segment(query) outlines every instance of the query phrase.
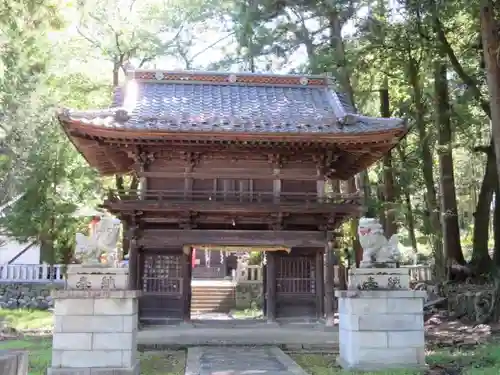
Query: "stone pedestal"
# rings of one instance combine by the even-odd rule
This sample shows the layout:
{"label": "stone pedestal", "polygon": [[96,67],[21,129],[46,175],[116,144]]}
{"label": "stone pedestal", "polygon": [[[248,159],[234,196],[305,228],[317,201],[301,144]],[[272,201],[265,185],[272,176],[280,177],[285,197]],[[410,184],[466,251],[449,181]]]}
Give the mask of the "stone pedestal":
{"label": "stone pedestal", "polygon": [[[404,368],[425,369],[425,349],[423,310],[425,292],[408,290],[409,278],[406,269],[356,269],[350,276],[349,291],[335,291],[338,299],[340,355],[337,362],[345,369],[367,371],[380,370],[394,368]],[[394,278],[399,278],[399,282],[395,282]]]}
{"label": "stone pedestal", "polygon": [[68,274],[67,287],[72,289],[54,291],[52,295],[55,301],[52,367],[47,370],[47,375],[139,375],[139,370],[137,351],[138,307],[139,291],[133,291],[115,288],[126,284],[127,275],[124,269],[93,267],[71,266]]}
{"label": "stone pedestal", "polygon": [[349,270],[349,281],[348,288],[349,290],[360,289],[379,289],[400,290],[398,289],[408,290],[410,285],[410,277],[408,269],[402,268],[358,268]]}
{"label": "stone pedestal", "polygon": [[112,268],[96,265],[69,265],[67,271],[66,289],[71,290],[126,290],[128,286],[128,268]]}

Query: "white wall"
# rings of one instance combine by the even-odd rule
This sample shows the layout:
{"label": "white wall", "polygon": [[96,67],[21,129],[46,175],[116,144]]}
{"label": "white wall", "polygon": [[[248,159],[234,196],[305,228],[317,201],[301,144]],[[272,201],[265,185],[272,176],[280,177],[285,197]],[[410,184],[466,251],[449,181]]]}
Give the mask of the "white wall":
{"label": "white wall", "polygon": [[[30,244],[30,242],[24,243],[20,243],[15,240],[4,236],[0,236],[0,264],[6,264]],[[39,245],[32,245],[26,252],[13,262],[13,264],[40,264],[40,249]]]}

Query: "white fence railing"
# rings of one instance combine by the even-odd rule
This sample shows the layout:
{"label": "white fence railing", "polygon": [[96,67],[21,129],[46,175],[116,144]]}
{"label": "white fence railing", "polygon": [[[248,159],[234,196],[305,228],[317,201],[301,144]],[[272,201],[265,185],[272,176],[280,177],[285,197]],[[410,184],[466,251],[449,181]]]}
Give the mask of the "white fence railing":
{"label": "white fence railing", "polygon": [[407,266],[402,266],[402,268],[408,268],[409,270],[410,276],[410,280],[416,282],[426,282],[432,280],[432,269],[430,265],[411,265]]}
{"label": "white fence railing", "polygon": [[[63,269],[64,265],[0,265],[0,282],[27,283],[37,282],[41,283],[62,281],[64,278]],[[239,263],[234,276],[234,281],[245,284],[254,284],[263,282],[263,268],[259,265],[247,265]],[[423,282],[431,280],[432,276],[431,267],[427,265],[402,266],[409,269],[411,280],[417,282]],[[339,267],[334,265],[334,275],[335,283],[339,283]]]}
{"label": "white fence railing", "polygon": [[246,265],[242,263],[238,263],[237,269],[236,270],[236,274],[234,278],[237,283],[246,284],[252,284],[261,283],[263,280],[263,267],[259,265]]}
{"label": "white fence railing", "polygon": [[[244,284],[250,284],[261,283],[263,280],[263,268],[259,265],[247,265],[240,263],[236,271],[235,280],[236,282]],[[424,282],[432,280],[432,273],[430,265],[411,265],[409,266],[401,266],[409,269],[410,277],[411,281],[418,282]],[[334,266],[334,280],[335,284],[339,284],[339,266]]]}
{"label": "white fence railing", "polygon": [[25,283],[42,283],[63,281],[64,277],[63,272],[63,265],[48,265],[44,264],[40,265],[21,265],[15,264],[13,265],[0,265],[0,282]]}

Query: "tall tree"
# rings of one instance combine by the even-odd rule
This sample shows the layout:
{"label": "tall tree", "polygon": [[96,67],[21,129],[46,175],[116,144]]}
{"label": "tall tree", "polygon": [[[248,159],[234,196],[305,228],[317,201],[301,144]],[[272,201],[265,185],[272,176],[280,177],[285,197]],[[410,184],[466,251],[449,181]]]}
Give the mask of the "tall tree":
{"label": "tall tree", "polygon": [[436,124],[438,131],[438,148],[440,191],[440,203],[444,251],[448,265],[456,263],[464,266],[465,262],[461,247],[455,184],[452,145],[452,131],[450,117],[449,95],[448,90],[447,65],[442,58],[437,58],[434,64],[434,75]]}

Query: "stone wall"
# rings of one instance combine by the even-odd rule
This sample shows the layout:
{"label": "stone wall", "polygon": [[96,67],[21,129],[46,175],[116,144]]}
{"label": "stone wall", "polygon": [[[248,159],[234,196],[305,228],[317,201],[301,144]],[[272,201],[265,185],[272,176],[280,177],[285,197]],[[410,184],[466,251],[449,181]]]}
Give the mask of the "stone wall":
{"label": "stone wall", "polygon": [[54,305],[52,298],[50,295],[51,291],[55,289],[64,289],[64,282],[58,282],[54,283],[50,282],[48,283],[0,283],[0,309],[11,309],[24,308],[46,310],[53,307]]}
{"label": "stone wall", "polygon": [[425,349],[423,307],[424,294],[418,291],[406,290],[349,290],[347,291],[336,291],[336,295],[339,299],[339,331],[340,353],[338,361],[344,369],[350,369],[368,371],[392,368],[425,368]]}
{"label": "stone wall", "polygon": [[139,292],[123,290],[65,290],[55,293],[55,322],[52,351],[52,367],[48,370],[47,375],[79,375],[83,374],[98,375],[120,374],[125,375],[139,375],[139,370],[137,356],[138,298]]}
{"label": "stone wall", "polygon": [[253,309],[253,308],[258,309],[262,308],[263,297],[262,296],[262,283],[258,283],[252,284],[238,284],[236,287],[236,307],[238,310]]}

